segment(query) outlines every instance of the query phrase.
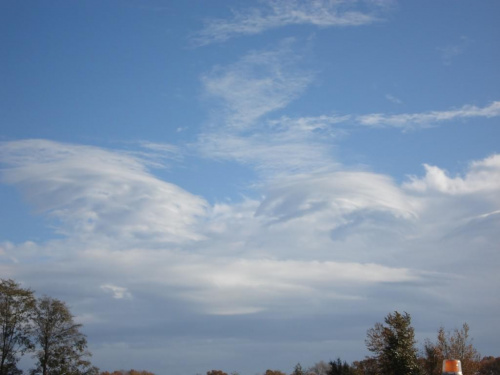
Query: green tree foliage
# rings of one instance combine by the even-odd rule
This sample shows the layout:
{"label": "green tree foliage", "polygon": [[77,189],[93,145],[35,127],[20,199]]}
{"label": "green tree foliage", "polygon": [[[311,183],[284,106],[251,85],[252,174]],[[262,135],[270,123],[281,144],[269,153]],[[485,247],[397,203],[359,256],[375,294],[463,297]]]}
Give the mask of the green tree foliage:
{"label": "green tree foliage", "polygon": [[212,370],[207,372],[207,375],[228,375],[228,374],[220,370]]}
{"label": "green tree foliage", "polygon": [[462,373],[465,375],[474,375],[479,370],[480,362],[480,355],[473,345],[469,333],[469,326],[465,322],[461,329],[456,329],[451,332],[446,332],[442,326],[438,331],[436,344],[428,340],[424,344],[424,356],[423,367],[426,375],[440,375],[442,362],[445,359],[460,359],[462,366]]}
{"label": "green tree foliage", "polygon": [[0,342],[1,349],[0,368],[0,375],[14,375],[23,373],[17,367],[17,363],[19,359],[19,355],[22,354],[32,346],[30,338],[30,323],[35,302],[32,290],[21,288],[19,284],[12,280],[6,280],[0,279]]}
{"label": "green tree foliage", "polygon": [[354,375],[354,371],[351,367],[346,361],[342,362],[340,358],[336,358],[338,359],[335,361],[331,361],[330,364],[330,370],[328,374],[329,375]]}
{"label": "green tree foliage", "polygon": [[376,354],[376,358],[379,371],[385,375],[419,375],[419,368],[417,358],[417,350],[415,347],[414,329],[411,325],[411,318],[409,314],[405,312],[404,315],[396,311],[385,318],[385,325],[377,322],[374,328],[368,329],[366,343],[368,350]]}
{"label": "green tree foliage", "polygon": [[500,357],[495,358],[491,356],[482,359],[480,363],[480,366],[478,374],[481,375],[500,375]]}
{"label": "green tree foliage", "polygon": [[38,348],[35,357],[37,361],[36,368],[31,371],[31,375],[36,375],[40,374],[45,375],[53,374],[76,375],[94,375],[98,374],[97,368],[93,367],[88,359],[91,355],[87,350],[87,343],[86,338],[80,331],[81,325],[74,322],[73,316],[64,302],[48,297],[44,297],[39,299],[35,308],[33,321],[34,327],[34,338]]}

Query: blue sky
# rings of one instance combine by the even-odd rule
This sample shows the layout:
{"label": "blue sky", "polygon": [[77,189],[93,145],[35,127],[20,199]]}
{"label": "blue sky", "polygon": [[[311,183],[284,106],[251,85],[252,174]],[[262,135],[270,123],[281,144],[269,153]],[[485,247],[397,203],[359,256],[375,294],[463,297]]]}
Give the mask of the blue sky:
{"label": "blue sky", "polygon": [[289,372],[298,361],[305,367],[339,357],[350,361],[364,358],[366,330],[394,309],[411,313],[419,341],[435,337],[438,328],[454,329],[466,321],[482,355],[498,355],[500,349],[494,328],[499,326],[500,132],[500,34],[498,1],[273,1],[54,0],[47,2],[6,0],[0,3],[1,82],[0,87],[0,276],[13,278],[39,292],[67,301],[87,332],[95,364],[103,369],[144,368],[160,374],[194,374],[217,368],[251,375],[273,367]]}

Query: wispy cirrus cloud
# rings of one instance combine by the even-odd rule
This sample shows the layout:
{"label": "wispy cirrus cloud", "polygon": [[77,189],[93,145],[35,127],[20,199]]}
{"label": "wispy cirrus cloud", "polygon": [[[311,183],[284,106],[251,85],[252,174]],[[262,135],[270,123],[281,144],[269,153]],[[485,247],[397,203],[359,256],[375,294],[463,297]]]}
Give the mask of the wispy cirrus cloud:
{"label": "wispy cirrus cloud", "polygon": [[[492,118],[500,116],[500,101],[494,101],[484,107],[468,104],[456,109],[427,111],[423,112],[391,114],[383,113],[371,113],[362,115],[346,114],[311,116],[293,118],[285,116],[274,120],[269,120],[269,123],[275,125],[283,127],[288,125],[292,125],[296,128],[308,129],[315,132],[323,131],[326,132],[335,132],[340,130],[346,125],[359,125],[377,128],[388,128],[413,129],[430,127],[455,120],[466,120],[474,118]],[[391,101],[400,104],[401,100],[389,96]]]}
{"label": "wispy cirrus cloud", "polygon": [[269,50],[252,51],[233,64],[216,67],[202,77],[202,82],[207,96],[221,100],[224,119],[226,127],[241,128],[247,127],[263,116],[269,113],[285,107],[293,100],[299,96],[311,82],[313,77],[312,73],[299,68],[300,56],[292,52],[291,47],[293,40],[287,40],[275,49]]}
{"label": "wispy cirrus cloud", "polygon": [[379,19],[375,11],[385,8],[387,4],[383,4],[375,2],[362,2],[365,9],[360,9],[360,3],[343,0],[338,1],[326,0],[303,1],[297,0],[268,0],[261,2],[262,6],[240,10],[234,10],[231,19],[213,19],[206,21],[206,27],[193,38],[193,44],[200,46],[224,41],[237,36],[258,34],[270,29],[292,25],[303,25],[308,24],[320,27],[335,27],[358,26],[373,23]]}
{"label": "wispy cirrus cloud", "polygon": [[[393,114],[375,113],[363,115],[346,114],[342,115],[326,115],[294,118],[285,116],[274,119],[261,120],[261,116],[267,111],[255,112],[255,116],[247,116],[249,121],[240,129],[232,126],[234,117],[244,116],[246,106],[232,106],[235,116],[229,116],[228,126],[222,130],[203,132],[198,139],[197,148],[204,156],[217,159],[232,159],[241,163],[254,166],[258,171],[268,174],[298,172],[306,170],[331,170],[339,166],[334,157],[335,139],[348,134],[351,126],[362,126],[378,128],[395,128],[404,130],[427,128],[458,120],[467,120],[475,118],[492,118],[500,116],[500,101],[495,101],[483,107],[472,105],[465,105],[457,109],[424,112]],[[267,110],[274,109],[271,98]]]}
{"label": "wispy cirrus cloud", "polygon": [[378,127],[389,127],[404,128],[408,129],[425,127],[447,121],[480,117],[490,118],[500,116],[500,101],[494,101],[489,105],[484,107],[480,107],[473,105],[465,105],[457,109],[442,111],[434,111],[418,113],[408,113],[391,115],[378,113],[356,116],[355,122],[365,126]]}
{"label": "wispy cirrus cloud", "polygon": [[203,155],[210,158],[224,160],[235,160],[242,164],[251,166],[264,175],[274,175],[285,174],[322,169],[326,170],[337,167],[338,163],[333,158],[330,141],[335,137],[334,132],[330,132],[327,126],[340,119],[333,117],[316,120],[303,118],[295,120],[284,118],[264,123],[256,128],[249,134],[243,135],[239,133],[223,132],[208,132],[200,135],[196,146]]}
{"label": "wispy cirrus cloud", "polygon": [[438,47],[437,49],[440,53],[444,65],[451,65],[452,61],[457,57],[463,54],[469,47],[472,41],[469,37],[462,36],[459,42],[453,44],[449,44],[443,47]]}
{"label": "wispy cirrus cloud", "polygon": [[207,98],[219,101],[219,107],[213,111],[216,126],[207,125],[198,138],[195,149],[205,157],[217,159],[230,159],[253,166],[260,172],[275,173],[295,171],[307,168],[324,168],[333,163],[328,150],[323,143],[332,134],[326,125],[342,121],[342,117],[326,116],[315,118],[292,119],[287,117],[272,120],[268,119],[270,114],[284,108],[302,93],[312,81],[313,73],[300,68],[300,57],[292,53],[290,47],[294,42],[288,39],[275,50],[252,51],[234,64],[218,67],[202,77]]}
{"label": "wispy cirrus cloud", "polygon": [[390,94],[386,94],[385,97],[386,99],[395,104],[402,104],[403,102],[402,100],[395,96]]}

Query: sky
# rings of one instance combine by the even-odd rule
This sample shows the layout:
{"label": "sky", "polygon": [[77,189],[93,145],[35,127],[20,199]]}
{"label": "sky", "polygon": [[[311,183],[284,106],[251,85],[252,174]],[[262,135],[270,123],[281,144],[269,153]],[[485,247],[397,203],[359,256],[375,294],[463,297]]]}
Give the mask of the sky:
{"label": "sky", "polygon": [[410,313],[420,348],[426,338],[435,340],[439,326],[451,331],[468,322],[473,342],[482,355],[500,355],[500,272],[500,30],[498,1],[296,0],[231,1],[227,0],[1,0],[0,11],[0,278],[12,278],[38,293],[66,301],[87,336],[94,363],[103,370],[146,369],[160,375],[192,375],[214,369],[251,375],[275,368],[290,373],[298,361],[305,367],[330,359],[359,360],[370,354],[365,347],[366,331],[394,310]]}

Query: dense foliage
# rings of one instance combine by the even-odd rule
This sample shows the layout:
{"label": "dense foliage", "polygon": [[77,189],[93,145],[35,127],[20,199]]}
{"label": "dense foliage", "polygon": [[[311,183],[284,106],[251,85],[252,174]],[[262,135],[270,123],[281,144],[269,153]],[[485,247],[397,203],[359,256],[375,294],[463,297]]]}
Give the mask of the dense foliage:
{"label": "dense foliage", "polygon": [[330,364],[330,370],[328,374],[329,375],[354,375],[354,370],[345,360],[343,363],[339,357],[336,361],[331,361]]}
{"label": "dense foliage", "polygon": [[396,311],[392,314],[389,314],[385,319],[385,325],[381,323],[377,323],[374,328],[368,330],[366,342],[367,347],[370,351],[375,353],[379,372],[388,375],[418,375],[420,371],[417,359],[416,341],[414,335],[414,330],[411,324],[411,318],[409,314],[405,312],[404,315]]}
{"label": "dense foliage", "polygon": [[500,373],[500,357],[495,358],[495,357],[490,356],[482,359],[479,370],[478,375],[499,375]]}

